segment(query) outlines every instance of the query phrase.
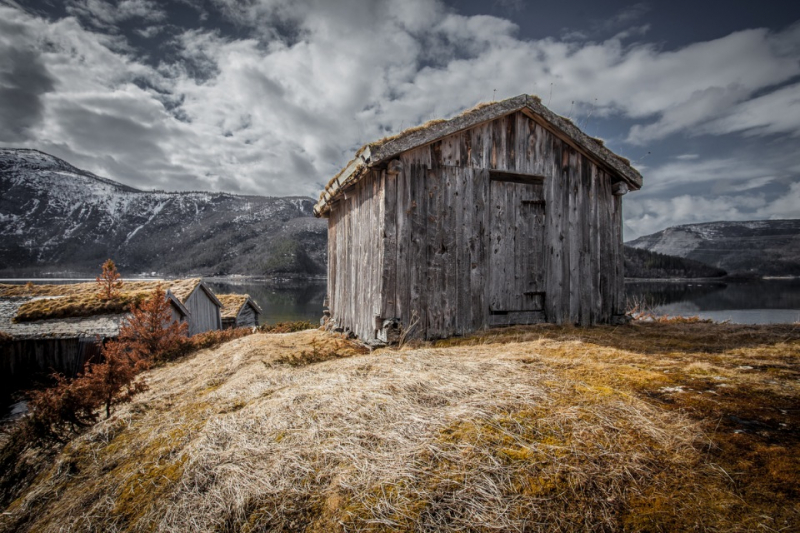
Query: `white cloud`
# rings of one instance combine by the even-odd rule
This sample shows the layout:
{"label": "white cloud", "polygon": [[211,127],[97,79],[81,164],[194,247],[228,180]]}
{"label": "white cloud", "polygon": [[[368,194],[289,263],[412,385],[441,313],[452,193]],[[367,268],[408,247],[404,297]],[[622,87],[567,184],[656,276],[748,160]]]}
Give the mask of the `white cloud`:
{"label": "white cloud", "polygon": [[[776,170],[762,164],[763,162],[738,157],[702,159],[698,158],[680,158],[676,161],[669,162],[649,169],[646,175],[645,186],[637,195],[642,196],[654,196],[677,191],[686,186],[695,186],[703,184],[708,188],[715,186],[723,186],[727,188],[741,186],[758,180],[762,181],[766,177],[772,178]],[[747,184],[745,189],[753,188]]]}
{"label": "white cloud", "polygon": [[756,213],[758,218],[783,219],[795,219],[800,218],[800,182],[796,182],[789,185],[788,191],[769,204],[760,208]]}
{"label": "white cloud", "polygon": [[[465,17],[432,0],[387,1],[257,0],[249,2],[214,0],[228,19],[246,30],[239,39],[193,28],[174,35],[175,58],[152,68],[138,59],[114,27],[121,20],[141,20],[140,34],[150,34],[165,15],[153,0],[122,0],[113,11],[109,2],[82,0],[70,4],[77,17],[52,22],[0,6],[0,19],[25,29],[14,42],[0,38],[0,54],[12,49],[32,50],[55,87],[36,96],[42,110],[35,122],[25,126],[37,140],[21,144],[49,150],[89,170],[139,186],[190,189],[222,189],[263,194],[315,194],[360,145],[434,117],[449,116],[480,101],[534,92],[546,98],[553,83],[551,108],[566,115],[575,101],[575,115],[625,117],[636,121],[628,140],[642,144],[682,131],[726,132],[764,132],[774,123],[781,132],[790,127],[777,120],[766,125],[745,117],[763,116],[761,98],[747,102],[758,109],[749,112],[743,103],[756,91],[763,91],[800,73],[795,29],[774,35],[766,30],[749,30],[667,52],[651,44],[623,45],[624,32],[603,42],[581,44],[553,39],[521,40],[518,27],[507,19],[487,16]],[[729,161],[694,161],[680,155],[672,166],[661,167],[646,176],[646,190],[656,194],[681,183],[729,181],[738,188],[775,173]],[[637,11],[619,16],[632,23]],[[185,0],[203,14],[204,5]],[[783,98],[783,90],[765,94]]]}
{"label": "white cloud", "polygon": [[703,160],[699,158],[680,158],[652,168],[646,175],[644,189],[624,196],[625,241],[675,225],[725,220],[749,220],[771,218],[800,218],[800,188],[796,171],[791,168],[798,158],[792,155],[783,159],[773,157],[768,153],[762,153],[763,158],[754,160],[746,154],[736,157]]}
{"label": "white cloud", "polygon": [[702,131],[715,134],[739,132],[743,132],[747,135],[761,135],[786,133],[794,137],[800,136],[800,83],[796,83],[739,104],[726,112],[719,118],[703,127]]}

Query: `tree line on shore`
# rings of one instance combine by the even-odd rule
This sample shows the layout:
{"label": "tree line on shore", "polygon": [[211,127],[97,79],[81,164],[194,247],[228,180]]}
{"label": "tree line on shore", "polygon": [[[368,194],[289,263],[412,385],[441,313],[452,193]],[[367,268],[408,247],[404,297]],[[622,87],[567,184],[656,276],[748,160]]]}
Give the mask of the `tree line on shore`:
{"label": "tree line on shore", "polygon": [[624,268],[625,276],[629,278],[696,278],[719,277],[727,275],[725,270],[694,260],[668,255],[628,246],[624,246]]}

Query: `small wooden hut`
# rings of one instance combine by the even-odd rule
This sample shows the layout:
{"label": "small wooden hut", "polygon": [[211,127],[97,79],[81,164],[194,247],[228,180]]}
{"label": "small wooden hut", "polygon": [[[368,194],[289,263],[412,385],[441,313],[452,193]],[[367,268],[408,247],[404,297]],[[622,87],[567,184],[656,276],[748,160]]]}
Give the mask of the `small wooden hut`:
{"label": "small wooden hut", "polygon": [[188,334],[193,335],[212,330],[218,330],[222,329],[221,311],[223,306],[212,290],[199,278],[185,279],[167,282],[169,289],[185,306],[189,312],[189,327]]}
{"label": "small wooden hut", "polygon": [[[38,380],[43,380],[55,371],[70,377],[82,371],[86,362],[100,359],[100,351],[105,340],[116,338],[119,334],[121,325],[130,317],[127,312],[100,313],[87,316],[61,317],[17,322],[15,318],[22,306],[37,297],[0,297],[0,391],[8,393],[28,387]],[[189,315],[187,308],[168,290],[166,294],[174,321],[185,322]]]}
{"label": "small wooden hut", "polygon": [[624,305],[621,195],[641,187],[643,178],[626,160],[610,152],[601,141],[585,135],[570,121],[549,111],[536,96],[523,95],[502,101],[481,105],[452,119],[432,122],[362,147],[351,162],[329,182],[315,207],[315,215],[328,218],[329,237],[327,301],[330,327],[354,333],[364,341],[393,342],[400,335],[429,339],[463,334],[491,326],[545,322],[582,324],[608,323],[623,318]]}
{"label": "small wooden hut", "polygon": [[216,295],[223,305],[222,312],[222,325],[224,329],[243,327],[253,327],[259,325],[259,315],[263,312],[257,304],[248,294],[226,294],[224,295]]}

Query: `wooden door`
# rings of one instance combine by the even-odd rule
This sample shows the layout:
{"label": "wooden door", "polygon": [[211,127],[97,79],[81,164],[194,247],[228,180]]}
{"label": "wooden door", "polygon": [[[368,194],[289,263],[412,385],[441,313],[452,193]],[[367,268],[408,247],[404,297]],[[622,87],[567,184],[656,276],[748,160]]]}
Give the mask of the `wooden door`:
{"label": "wooden door", "polygon": [[539,177],[492,172],[490,184],[490,212],[489,309],[492,323],[530,323],[544,320],[543,314],[545,293],[544,237],[546,209],[544,198],[543,179]]}

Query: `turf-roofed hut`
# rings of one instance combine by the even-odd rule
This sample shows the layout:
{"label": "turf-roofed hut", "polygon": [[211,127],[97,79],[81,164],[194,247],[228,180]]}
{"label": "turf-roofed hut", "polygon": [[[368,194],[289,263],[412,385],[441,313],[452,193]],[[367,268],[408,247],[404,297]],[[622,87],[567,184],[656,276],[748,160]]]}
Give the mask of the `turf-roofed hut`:
{"label": "turf-roofed hut", "polygon": [[[123,323],[127,320],[132,303],[148,297],[155,285],[130,284],[113,300],[102,300],[97,297],[98,288],[96,283],[62,285],[39,285],[29,286],[0,284],[0,396],[31,386],[37,381],[46,379],[49,374],[56,372],[72,377],[82,370],[87,361],[99,361],[102,344],[108,339],[116,338]],[[166,297],[169,302],[173,320],[180,322],[188,320],[190,312],[171,291],[167,290]]]}
{"label": "turf-roofed hut", "polygon": [[315,207],[315,215],[329,218],[328,283],[329,326],[352,332],[364,341],[393,342],[401,336],[431,339],[463,334],[491,326],[545,322],[587,325],[621,320],[624,307],[622,221],[622,194],[642,187],[642,177],[629,163],[606,148],[600,140],[587,136],[570,121],[549,111],[536,96],[524,95],[475,107],[452,119],[435,121],[362,147],[351,162],[329,182]]}
{"label": "turf-roofed hut", "polygon": [[242,327],[250,327],[259,325],[259,317],[262,311],[256,302],[247,294],[227,294],[223,295],[216,295],[223,305],[222,310],[222,325],[223,329]]}
{"label": "turf-roofed hut", "polygon": [[199,278],[193,278],[167,282],[170,291],[185,305],[189,312],[189,327],[188,334],[193,335],[212,330],[222,330],[222,323],[221,312],[223,305],[211,289]]}

